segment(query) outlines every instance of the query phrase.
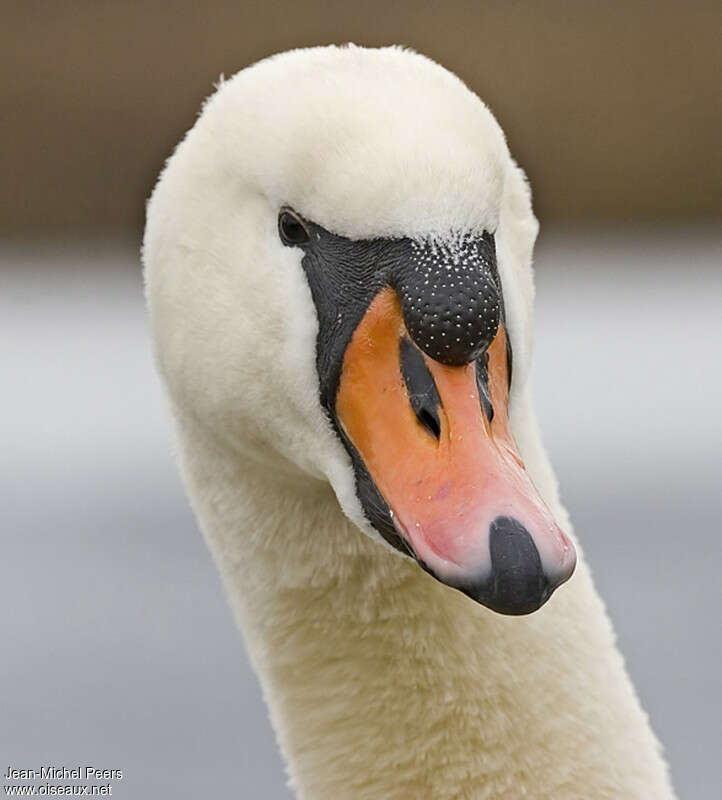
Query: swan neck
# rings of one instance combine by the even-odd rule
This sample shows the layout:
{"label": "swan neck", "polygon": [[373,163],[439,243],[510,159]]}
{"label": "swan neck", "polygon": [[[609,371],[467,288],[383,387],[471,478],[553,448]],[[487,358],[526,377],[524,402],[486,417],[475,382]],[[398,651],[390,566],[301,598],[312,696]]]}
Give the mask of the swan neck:
{"label": "swan neck", "polygon": [[299,798],[373,799],[491,797],[577,798],[580,785],[590,797],[673,798],[660,752],[616,650],[611,627],[583,562],[573,581],[532,616],[510,618],[493,613],[433,579],[408,560],[373,541],[345,519],[329,486],[309,478],[302,480],[260,466],[187,427],[179,426],[181,462],[189,493],[257,673],[292,784]]}

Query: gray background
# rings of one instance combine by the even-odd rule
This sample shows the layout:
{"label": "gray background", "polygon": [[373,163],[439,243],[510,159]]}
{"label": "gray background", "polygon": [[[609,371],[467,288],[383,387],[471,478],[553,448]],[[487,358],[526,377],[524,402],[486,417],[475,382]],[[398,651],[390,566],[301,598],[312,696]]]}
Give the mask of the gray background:
{"label": "gray background", "polygon": [[451,68],[490,104],[531,181],[543,230],[537,254],[537,407],[562,492],[613,619],[633,677],[667,752],[680,797],[701,800],[722,798],[720,624],[722,393],[722,208],[720,7],[716,0],[550,0],[541,4],[516,0],[368,0],[363,3],[221,0],[72,1],[5,0],[0,28],[0,679],[0,768],[81,763],[125,771],[113,794],[120,798],[289,798],[259,690],[169,456],[168,422],[150,356],[137,254],[145,200],[164,159],[190,124],[214,81],[265,55],[290,47],[335,42],[411,45]]}
{"label": "gray background", "polygon": [[[286,798],[282,770],[257,686],[169,456],[167,420],[149,352],[137,255],[126,247],[84,246],[4,248],[0,254],[0,352],[4,377],[0,487],[3,499],[2,556],[0,563],[1,688],[0,753],[13,766],[86,763],[125,770],[113,796]],[[722,236],[701,227],[669,233],[592,231],[543,235],[538,250],[536,385],[539,414],[565,498],[609,609],[641,697],[666,748],[680,797],[716,800],[722,790],[720,744],[720,474],[722,383],[719,367],[722,336]]]}

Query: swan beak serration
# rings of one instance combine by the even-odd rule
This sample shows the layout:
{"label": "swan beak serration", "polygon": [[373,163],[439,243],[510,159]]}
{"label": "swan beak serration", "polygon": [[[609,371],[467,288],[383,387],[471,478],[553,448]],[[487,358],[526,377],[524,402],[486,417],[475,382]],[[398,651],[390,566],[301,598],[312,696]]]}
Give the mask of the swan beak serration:
{"label": "swan beak serration", "polygon": [[336,401],[336,416],[344,433],[354,447],[384,501],[405,549],[432,575],[496,611],[508,614],[526,614],[538,609],[573,572],[576,561],[575,548],[556,523],[528,476],[512,435],[507,414],[509,373],[506,333],[502,322],[482,359],[458,365],[439,362],[418,348],[407,328],[398,295],[388,287],[378,294],[359,323],[345,352]]}

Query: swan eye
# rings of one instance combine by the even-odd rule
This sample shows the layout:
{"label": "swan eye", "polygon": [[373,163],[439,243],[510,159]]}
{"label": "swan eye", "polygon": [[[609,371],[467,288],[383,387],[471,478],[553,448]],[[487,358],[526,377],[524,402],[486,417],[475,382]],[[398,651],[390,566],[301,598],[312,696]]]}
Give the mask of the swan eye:
{"label": "swan eye", "polygon": [[296,246],[303,245],[309,242],[310,236],[305,224],[300,217],[290,210],[284,209],[279,213],[278,223],[279,235],[284,244],[291,246]]}

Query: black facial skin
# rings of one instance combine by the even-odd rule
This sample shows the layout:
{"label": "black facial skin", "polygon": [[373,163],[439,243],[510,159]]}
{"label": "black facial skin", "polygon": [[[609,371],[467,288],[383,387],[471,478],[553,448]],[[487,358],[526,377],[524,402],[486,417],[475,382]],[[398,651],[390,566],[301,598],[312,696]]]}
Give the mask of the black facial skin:
{"label": "black facial skin", "polygon": [[452,366],[476,362],[480,400],[483,412],[490,421],[494,413],[489,400],[486,351],[504,317],[502,290],[496,263],[494,235],[488,233],[459,237],[454,247],[421,243],[408,238],[355,240],[338,236],[284,208],[279,215],[279,236],[285,245],[299,247],[303,252],[302,263],[317,312],[319,327],[316,356],[321,402],[351,457],[360,501],[370,523],[391,544],[403,553],[413,555],[404,539],[397,533],[388,507],[364,465],[363,460],[338,423],[335,407],[344,354],[353,334],[374,299],[383,288],[391,287],[397,294],[411,340],[404,338],[400,346],[401,368],[417,418],[431,436],[439,436],[438,410],[442,403],[431,375],[425,365],[420,350],[435,360]]}

